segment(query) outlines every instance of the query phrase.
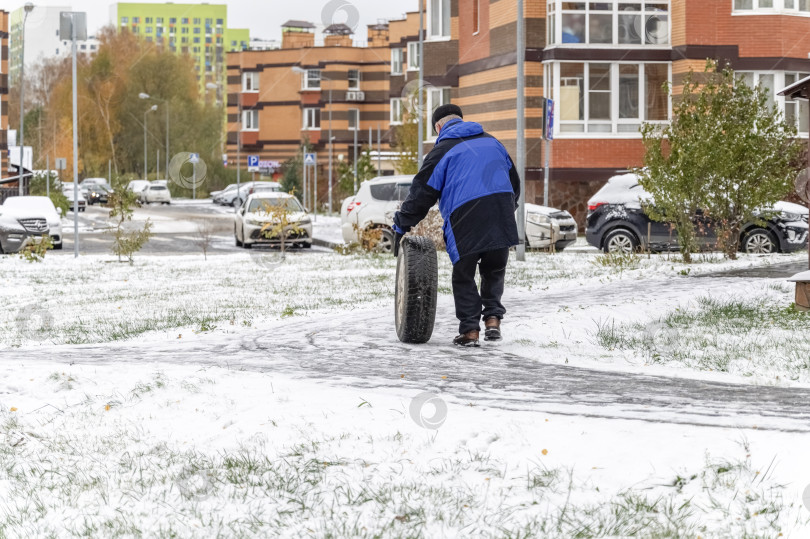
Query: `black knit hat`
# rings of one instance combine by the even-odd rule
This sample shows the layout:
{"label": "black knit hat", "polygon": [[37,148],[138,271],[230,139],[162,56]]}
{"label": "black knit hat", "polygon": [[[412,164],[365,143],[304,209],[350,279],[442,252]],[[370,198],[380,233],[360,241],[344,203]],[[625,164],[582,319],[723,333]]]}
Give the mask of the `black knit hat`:
{"label": "black knit hat", "polygon": [[456,115],[463,119],[463,114],[461,109],[459,106],[452,104],[446,104],[438,107],[434,112],[432,118],[432,125],[435,131],[435,125],[442,119],[448,116]]}

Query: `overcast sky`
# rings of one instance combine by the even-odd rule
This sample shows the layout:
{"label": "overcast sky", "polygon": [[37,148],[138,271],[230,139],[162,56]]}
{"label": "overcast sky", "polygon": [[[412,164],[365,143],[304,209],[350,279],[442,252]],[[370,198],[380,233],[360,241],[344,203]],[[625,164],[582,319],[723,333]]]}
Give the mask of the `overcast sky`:
{"label": "overcast sky", "polygon": [[[228,5],[228,23],[231,28],[250,28],[251,37],[259,37],[267,39],[281,39],[280,25],[290,19],[305,20],[318,24],[340,23],[345,22],[357,24],[357,40],[366,40],[366,25],[375,23],[380,19],[398,19],[407,11],[415,11],[418,6],[418,0],[230,0],[225,2],[212,0],[211,4],[224,3]],[[32,0],[35,4],[40,3],[44,5],[71,5],[74,10],[88,12],[88,30],[92,33],[108,23],[111,2],[96,0],[46,0],[42,1]],[[164,3],[147,1],[149,3]],[[333,18],[328,15],[334,13]]]}

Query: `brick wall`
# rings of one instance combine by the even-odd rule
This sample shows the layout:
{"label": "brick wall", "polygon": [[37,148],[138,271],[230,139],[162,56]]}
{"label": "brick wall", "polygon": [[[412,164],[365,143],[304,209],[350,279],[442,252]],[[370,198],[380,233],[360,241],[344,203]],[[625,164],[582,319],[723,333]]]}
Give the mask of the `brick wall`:
{"label": "brick wall", "polygon": [[7,137],[8,123],[8,70],[9,66],[8,57],[8,49],[9,13],[0,9],[0,178],[7,176],[8,164]]}

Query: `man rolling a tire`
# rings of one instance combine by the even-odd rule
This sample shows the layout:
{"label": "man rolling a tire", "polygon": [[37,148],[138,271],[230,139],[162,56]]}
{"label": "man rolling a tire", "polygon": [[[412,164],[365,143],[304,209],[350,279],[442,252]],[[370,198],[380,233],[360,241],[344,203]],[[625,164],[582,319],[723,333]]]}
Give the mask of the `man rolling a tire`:
{"label": "man rolling a tire", "polygon": [[[447,251],[453,264],[452,284],[457,318],[460,322],[459,334],[452,343],[460,346],[479,347],[480,323],[483,316],[486,341],[501,341],[501,321],[506,312],[501,302],[510,247],[519,244],[515,212],[520,191],[520,182],[517,170],[503,145],[474,122],[463,122],[463,112],[457,105],[441,105],[433,114],[432,123],[438,136],[434,147],[425,159],[422,168],[414,178],[409,194],[394,218],[395,245],[394,252],[396,257],[402,236],[422,220],[437,201],[444,221],[443,232]],[[480,271],[481,287],[479,292],[475,279],[476,267]]]}

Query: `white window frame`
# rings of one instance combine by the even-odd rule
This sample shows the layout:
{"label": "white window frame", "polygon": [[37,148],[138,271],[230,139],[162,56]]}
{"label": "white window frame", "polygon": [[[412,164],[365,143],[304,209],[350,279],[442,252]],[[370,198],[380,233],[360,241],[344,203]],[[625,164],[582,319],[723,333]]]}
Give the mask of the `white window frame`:
{"label": "white window frame", "polygon": [[[586,10],[562,10],[562,0],[547,0],[547,48],[557,47],[588,48],[597,47],[601,48],[636,49],[653,49],[657,48],[668,49],[672,47],[672,5],[671,0],[655,0],[655,4],[667,4],[667,43],[647,44],[643,42],[639,44],[627,43],[619,43],[619,15],[637,15],[641,17],[642,26],[646,25],[646,21],[648,16],[663,15],[661,11],[648,10],[644,0],[608,0],[599,4],[612,3],[613,7],[610,11],[590,10],[590,2],[582,1],[586,6]],[[590,13],[611,14],[612,18],[612,43],[590,43]],[[585,43],[563,43],[562,39],[563,29],[562,20],[564,14],[583,14],[585,21]],[[624,3],[634,3],[643,4],[640,12],[620,12],[620,1]]]}
{"label": "white window frame", "polygon": [[242,131],[259,131],[259,111],[256,109],[251,109],[242,111]]}
{"label": "white window frame", "polygon": [[[321,86],[320,69],[307,69],[305,73],[302,74],[302,90],[320,90]],[[317,72],[317,86],[311,84],[310,75]]]}
{"label": "white window frame", "polygon": [[[349,108],[348,111],[348,116],[347,123],[349,131],[356,131],[360,130],[360,109],[356,108]],[[351,127],[352,119],[354,119],[355,123],[355,127]]]}
{"label": "white window frame", "polygon": [[391,48],[391,75],[403,75],[403,67],[404,51],[402,47]]}
{"label": "white window frame", "polygon": [[[426,14],[426,30],[426,39],[429,41],[448,41],[451,39],[452,27],[452,19],[451,10],[452,0],[427,0],[426,9],[427,13]],[[436,1],[444,5],[445,1],[448,5],[448,15],[451,21],[447,21],[447,34],[442,33],[436,34],[432,33],[433,23],[433,6]],[[443,9],[439,9],[440,16],[439,27],[443,29],[445,25]]]}
{"label": "white window frame", "polygon": [[321,113],[320,108],[310,107],[302,109],[302,130],[320,131],[321,129],[320,125]]}
{"label": "white window frame", "polygon": [[[661,65],[668,65],[667,74],[670,85],[672,81],[672,62],[643,62],[567,61],[553,61],[544,63],[544,73],[549,84],[545,85],[544,94],[555,101],[554,138],[593,139],[608,138],[612,139],[631,138],[641,138],[640,131],[631,131],[623,132],[619,131],[618,125],[640,125],[644,123],[665,124],[672,119],[672,95],[667,95],[667,114],[668,120],[646,120],[646,104],[645,67],[652,64]],[[583,112],[584,120],[570,121],[561,120],[561,106],[559,100],[561,84],[561,72],[560,68],[562,64],[585,64],[582,83],[587,86],[589,78],[589,64],[605,64],[610,63],[610,76],[611,112],[609,121],[611,128],[610,132],[587,131],[589,122],[596,124],[609,122],[601,120],[589,121],[589,103],[587,90],[584,95]],[[618,90],[620,65],[639,65],[639,119],[619,119],[620,95]],[[561,131],[562,124],[569,125],[583,125],[583,131]]]}
{"label": "white window frame", "polygon": [[474,37],[480,34],[480,24],[481,20],[480,13],[481,6],[480,4],[480,0],[473,0],[473,13],[475,16],[473,22],[475,31],[473,33]]}
{"label": "white window frame", "polygon": [[[407,71],[418,71],[419,69],[419,41],[412,41],[407,44]],[[417,60],[414,64],[413,60],[415,57]]]}
{"label": "white window frame", "polygon": [[434,133],[433,126],[430,120],[435,109],[442,105],[451,103],[451,87],[431,87],[425,89],[425,94],[426,116],[428,119],[425,123],[425,141],[435,141],[438,136]]}
{"label": "white window frame", "polygon": [[[348,71],[347,75],[348,83],[348,90],[353,91],[361,90],[360,89],[361,73],[359,69],[352,69]],[[356,73],[356,78],[353,79],[351,75],[353,72]]]}
{"label": "white window frame", "polygon": [[403,98],[390,98],[390,119],[389,121],[390,125],[403,125],[403,113],[404,115]]}
{"label": "white window frame", "polygon": [[[731,3],[732,15],[739,15],[743,16],[752,15],[793,15],[810,17],[810,1],[806,0],[772,0],[772,6],[765,6],[761,5],[765,0],[751,0],[752,8],[737,8],[737,0],[729,0]],[[800,5],[804,5],[804,9],[800,9]]]}
{"label": "white window frame", "polygon": [[259,90],[259,72],[245,71],[242,75],[242,91],[245,93],[257,93]]}
{"label": "white window frame", "polygon": [[[788,74],[796,76],[796,80],[800,80],[802,75],[807,75],[810,71],[804,73],[792,71],[780,71],[762,70],[758,71],[746,70],[739,70],[735,72],[735,78],[747,73],[753,74],[754,87],[759,84],[761,75],[773,75],[774,79],[773,87],[774,95],[772,96],[776,105],[784,115],[786,111],[788,103],[794,103],[796,107],[796,120],[795,127],[800,138],[810,138],[810,131],[799,131],[801,124],[801,119],[802,112],[807,122],[807,110],[801,111],[802,103],[796,100],[789,100],[784,96],[777,95],[777,91],[789,85],[786,81]],[[810,104],[805,103],[804,107],[810,106]]]}

